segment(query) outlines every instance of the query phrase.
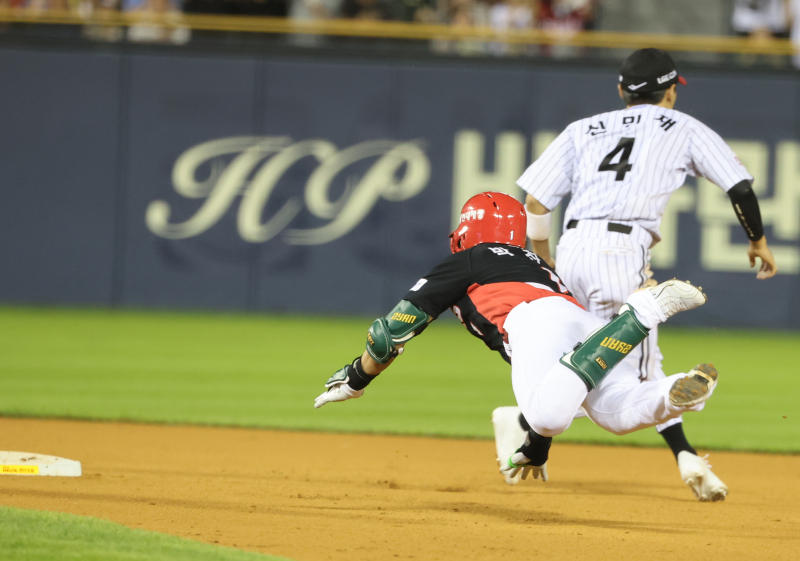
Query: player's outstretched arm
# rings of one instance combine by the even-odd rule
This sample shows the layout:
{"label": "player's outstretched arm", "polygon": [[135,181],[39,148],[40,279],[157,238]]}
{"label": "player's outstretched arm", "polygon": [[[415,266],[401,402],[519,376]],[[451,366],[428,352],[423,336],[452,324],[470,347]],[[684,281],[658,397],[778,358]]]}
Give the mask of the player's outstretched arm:
{"label": "player's outstretched arm", "polygon": [[333,374],[326,383],[326,391],[315,399],[315,408],[322,407],[325,403],[344,401],[362,396],[366,387],[373,379],[390,365],[396,357],[402,354],[405,343],[423,330],[432,319],[429,315],[412,303],[403,299],[386,317],[375,319],[367,334],[366,349],[362,355]]}
{"label": "player's outstretched arm", "polygon": [[551,268],[555,269],[555,262],[550,253],[549,244],[552,216],[549,210],[534,197],[530,194],[526,195],[527,227],[527,236],[531,239],[533,251],[548,264]]}
{"label": "player's outstretched arm", "polygon": [[761,264],[756,275],[758,279],[767,279],[775,276],[778,270],[775,259],[771,251],[768,247],[766,237],[762,236],[758,241],[750,241],[750,245],[747,253],[750,261],[751,268],[755,267],[757,258],[761,258]]}

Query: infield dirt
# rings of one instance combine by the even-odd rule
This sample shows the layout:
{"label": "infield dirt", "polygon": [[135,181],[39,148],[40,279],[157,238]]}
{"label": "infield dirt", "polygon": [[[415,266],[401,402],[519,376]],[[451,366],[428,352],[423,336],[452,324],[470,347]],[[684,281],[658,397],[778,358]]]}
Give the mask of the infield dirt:
{"label": "infield dirt", "polygon": [[43,453],[81,460],[84,476],[77,478],[0,476],[0,494],[3,505],[90,515],[127,525],[213,543],[289,557],[296,560],[335,560],[590,559],[594,561],[627,559],[790,560],[800,559],[800,456],[712,453],[714,468],[732,490],[724,503],[698,503],[681,480],[668,450],[554,444],[549,465],[550,482],[528,481],[510,488],[497,471],[493,442],[387,436],[325,434],[264,430],[15,419],[0,419],[0,449]]}

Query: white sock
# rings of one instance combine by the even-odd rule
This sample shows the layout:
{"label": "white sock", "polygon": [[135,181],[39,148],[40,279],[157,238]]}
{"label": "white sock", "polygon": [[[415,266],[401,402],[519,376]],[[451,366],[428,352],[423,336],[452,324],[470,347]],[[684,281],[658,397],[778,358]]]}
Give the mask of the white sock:
{"label": "white sock", "polygon": [[651,329],[668,319],[662,311],[653,294],[649,290],[645,289],[634,292],[628,297],[627,302],[630,306],[634,308],[637,318],[646,328]]}

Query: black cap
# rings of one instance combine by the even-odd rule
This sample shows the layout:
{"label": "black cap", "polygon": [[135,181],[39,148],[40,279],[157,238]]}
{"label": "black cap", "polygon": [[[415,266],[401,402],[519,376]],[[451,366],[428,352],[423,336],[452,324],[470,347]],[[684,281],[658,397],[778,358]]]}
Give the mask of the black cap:
{"label": "black cap", "polygon": [[652,48],[636,50],[624,61],[619,78],[620,84],[625,91],[632,93],[650,93],[666,89],[674,84],[679,83],[686,85],[686,80],[679,76],[675,64],[670,55],[661,50]]}

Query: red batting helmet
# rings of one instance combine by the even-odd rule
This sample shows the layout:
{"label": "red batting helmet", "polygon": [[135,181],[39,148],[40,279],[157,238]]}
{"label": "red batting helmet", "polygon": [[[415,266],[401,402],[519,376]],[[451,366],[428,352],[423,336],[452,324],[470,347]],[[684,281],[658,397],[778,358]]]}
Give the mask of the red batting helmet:
{"label": "red batting helmet", "polygon": [[450,234],[452,253],[463,251],[481,243],[499,243],[524,247],[526,242],[526,235],[527,217],[523,205],[516,199],[504,193],[496,192],[484,192],[470,198],[462,208],[459,225],[454,232]]}

